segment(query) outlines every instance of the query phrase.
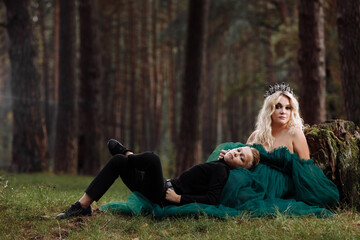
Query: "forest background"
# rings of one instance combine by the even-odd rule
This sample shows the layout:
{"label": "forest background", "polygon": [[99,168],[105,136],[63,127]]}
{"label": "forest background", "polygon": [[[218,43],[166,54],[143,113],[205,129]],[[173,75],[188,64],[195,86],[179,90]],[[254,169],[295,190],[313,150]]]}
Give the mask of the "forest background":
{"label": "forest background", "polygon": [[184,1],[162,0],[0,0],[0,168],[17,172],[52,171],[58,173],[95,174],[110,156],[105,142],[114,137],[136,152],[150,150],[161,155],[169,177],[206,158],[218,143],[233,141],[245,142],[252,131],[268,85],[277,82],[289,83],[298,98],[305,123],[312,124],[338,118],[351,120],[360,126],[360,85],[360,3],[355,0],[256,0],[208,0]]}

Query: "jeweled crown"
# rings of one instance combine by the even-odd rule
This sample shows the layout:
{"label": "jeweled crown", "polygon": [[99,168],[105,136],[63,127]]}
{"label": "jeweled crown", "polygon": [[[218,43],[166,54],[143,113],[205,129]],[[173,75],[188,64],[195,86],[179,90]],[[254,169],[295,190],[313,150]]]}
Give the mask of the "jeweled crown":
{"label": "jeweled crown", "polygon": [[269,85],[269,88],[266,92],[264,96],[265,98],[273,94],[278,91],[286,91],[292,94],[293,95],[294,95],[293,91],[288,84],[283,83],[279,84],[277,83],[273,86]]}

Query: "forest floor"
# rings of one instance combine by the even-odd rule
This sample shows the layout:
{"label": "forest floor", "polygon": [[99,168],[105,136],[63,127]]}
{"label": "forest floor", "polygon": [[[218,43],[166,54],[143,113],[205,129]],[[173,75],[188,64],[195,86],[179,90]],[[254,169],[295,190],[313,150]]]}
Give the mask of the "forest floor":
{"label": "forest floor", "polygon": [[[292,218],[281,215],[273,218],[248,218],[244,217],[225,220],[207,216],[202,216],[198,218],[188,217],[167,218],[159,220],[149,217],[135,217],[123,215],[115,215],[95,210],[93,217],[85,217],[59,221],[55,219],[56,215],[68,207],[82,196],[84,190],[93,177],[44,174],[13,174],[0,172],[0,239],[360,239],[360,213],[349,210],[338,210],[334,217],[325,219],[313,217],[296,217]],[[97,209],[103,204],[110,201],[124,200],[129,191],[120,181],[116,181],[114,185],[99,202],[93,204],[93,208]]]}

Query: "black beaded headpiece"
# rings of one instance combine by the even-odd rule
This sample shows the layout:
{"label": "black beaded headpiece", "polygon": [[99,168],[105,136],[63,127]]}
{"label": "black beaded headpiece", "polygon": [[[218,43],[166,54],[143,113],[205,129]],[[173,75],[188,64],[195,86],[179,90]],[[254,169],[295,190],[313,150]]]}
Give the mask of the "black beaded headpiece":
{"label": "black beaded headpiece", "polygon": [[283,83],[279,84],[277,83],[273,86],[270,85],[269,88],[266,92],[264,96],[265,98],[273,94],[278,91],[286,91],[293,95],[294,95],[293,91],[288,84]]}

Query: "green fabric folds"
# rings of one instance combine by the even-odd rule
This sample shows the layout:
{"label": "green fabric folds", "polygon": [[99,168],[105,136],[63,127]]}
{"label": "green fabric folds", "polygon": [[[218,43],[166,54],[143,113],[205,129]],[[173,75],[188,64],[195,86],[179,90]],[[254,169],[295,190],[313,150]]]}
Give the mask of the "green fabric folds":
{"label": "green fabric folds", "polygon": [[[231,217],[239,217],[245,215],[252,217],[271,216],[275,216],[280,213],[291,216],[308,215],[314,215],[320,217],[328,217],[334,215],[327,209],[336,206],[339,200],[339,194],[337,188],[334,183],[327,179],[320,168],[314,165],[312,160],[302,160],[296,154],[292,154],[285,148],[278,148],[271,152],[267,152],[261,145],[253,145],[260,153],[260,164],[252,171],[244,169],[235,169],[230,171],[229,178],[222,192],[221,199],[221,204],[217,206],[193,203],[181,206],[168,206],[163,208],[158,205],[151,202],[139,193],[135,192],[129,195],[126,202],[112,202],[101,206],[101,210],[134,215],[149,214],[155,217],[161,218],[171,216],[208,214],[212,216],[224,218]],[[222,149],[231,149],[245,145],[241,143],[235,143],[232,142],[219,145],[209,157],[207,161],[213,161],[217,159]]]}

